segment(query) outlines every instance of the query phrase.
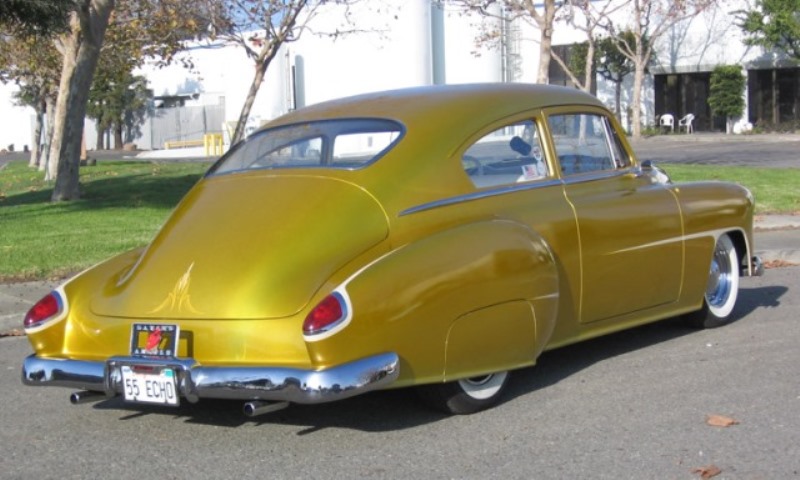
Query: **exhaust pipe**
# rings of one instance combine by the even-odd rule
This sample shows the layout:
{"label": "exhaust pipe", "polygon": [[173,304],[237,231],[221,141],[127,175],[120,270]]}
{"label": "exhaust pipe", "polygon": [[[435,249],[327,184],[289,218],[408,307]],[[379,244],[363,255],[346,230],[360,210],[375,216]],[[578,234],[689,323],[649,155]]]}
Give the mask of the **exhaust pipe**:
{"label": "exhaust pipe", "polygon": [[98,401],[106,398],[105,394],[100,392],[90,391],[79,391],[71,394],[70,397],[70,403],[74,405]]}
{"label": "exhaust pipe", "polygon": [[273,402],[251,401],[244,404],[243,409],[244,414],[248,417],[254,417],[284,409],[289,406],[289,402]]}

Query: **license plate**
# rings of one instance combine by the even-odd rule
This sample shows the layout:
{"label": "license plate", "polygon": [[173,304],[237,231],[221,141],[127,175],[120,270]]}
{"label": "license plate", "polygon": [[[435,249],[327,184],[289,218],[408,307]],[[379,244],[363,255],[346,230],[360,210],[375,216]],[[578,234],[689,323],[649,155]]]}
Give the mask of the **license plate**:
{"label": "license plate", "polygon": [[124,399],[131,402],[160,404],[178,406],[179,400],[175,371],[171,368],[161,367],[140,367],[123,365],[121,369],[124,391]]}
{"label": "license plate", "polygon": [[179,335],[179,326],[170,324],[153,324],[136,323],[132,325],[131,343],[130,350],[132,356],[163,357],[169,358],[177,356],[178,341]]}

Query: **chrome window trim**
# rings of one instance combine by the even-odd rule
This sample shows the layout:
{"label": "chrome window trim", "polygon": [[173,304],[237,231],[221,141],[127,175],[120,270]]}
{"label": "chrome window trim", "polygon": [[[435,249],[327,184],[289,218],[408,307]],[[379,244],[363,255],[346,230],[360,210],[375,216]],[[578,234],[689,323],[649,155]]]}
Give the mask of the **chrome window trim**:
{"label": "chrome window trim", "polygon": [[566,185],[585,183],[591,181],[621,176],[631,173],[631,168],[624,168],[626,169],[603,170],[599,170],[582,174],[574,174],[564,177],[563,182]]}
{"label": "chrome window trim", "polygon": [[548,179],[550,180],[538,181],[516,185],[509,185],[497,187],[492,187],[488,189],[428,202],[408,208],[400,212],[398,216],[400,217],[438,208],[495,196],[522,191],[531,190],[555,186],[564,184],[561,179]]}

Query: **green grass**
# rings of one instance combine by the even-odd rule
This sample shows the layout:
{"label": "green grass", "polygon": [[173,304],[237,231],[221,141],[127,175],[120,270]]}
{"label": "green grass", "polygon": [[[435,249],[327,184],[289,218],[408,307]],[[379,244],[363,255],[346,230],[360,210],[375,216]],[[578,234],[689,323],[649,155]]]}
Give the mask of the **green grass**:
{"label": "green grass", "polygon": [[[49,203],[52,185],[42,181],[42,173],[29,169],[24,161],[14,161],[0,172],[0,281],[51,278],[66,276],[126,250],[144,245],[149,241],[180,199],[199,178],[209,165],[204,163],[157,163],[117,161],[99,162],[97,166],[81,168],[82,199],[76,202]],[[675,181],[706,180],[722,180],[740,183],[751,189],[756,197],[758,213],[791,213],[800,211],[800,169],[769,169],[670,164],[663,165]]]}
{"label": "green grass", "polygon": [[165,220],[178,201],[200,177],[209,164],[194,163],[100,162],[95,167],[81,167],[82,200],[73,202],[49,203],[53,185],[43,181],[41,173],[31,169],[22,160],[9,163],[0,173],[0,281],[60,277],[79,271],[115,254],[146,244]]}
{"label": "green grass", "polygon": [[750,189],[756,200],[756,214],[788,214],[800,212],[800,169],[743,167],[726,167],[703,165],[669,164],[660,164],[675,182],[703,180],[717,180],[738,183]]}

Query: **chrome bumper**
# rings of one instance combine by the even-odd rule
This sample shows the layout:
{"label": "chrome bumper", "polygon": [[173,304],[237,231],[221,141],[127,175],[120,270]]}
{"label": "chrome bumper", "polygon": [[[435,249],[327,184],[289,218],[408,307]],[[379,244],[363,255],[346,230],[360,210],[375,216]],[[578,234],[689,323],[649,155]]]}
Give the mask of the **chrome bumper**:
{"label": "chrome bumper", "polygon": [[762,259],[758,256],[751,257],[749,272],[749,276],[763,276],[764,272],[764,267]]}
{"label": "chrome bumper", "polygon": [[274,401],[308,404],[322,403],[347,398],[384,387],[393,382],[399,376],[399,357],[393,353],[384,353],[320,371],[275,367],[223,367],[201,366],[191,359],[161,359],[137,357],[113,357],[105,362],[97,362],[39,357],[32,355],[25,359],[22,368],[22,380],[24,384],[35,386],[60,386],[105,393],[108,398],[123,394],[121,367],[125,365],[146,366],[174,369],[177,374],[179,393],[190,402],[195,403],[201,398]]}

